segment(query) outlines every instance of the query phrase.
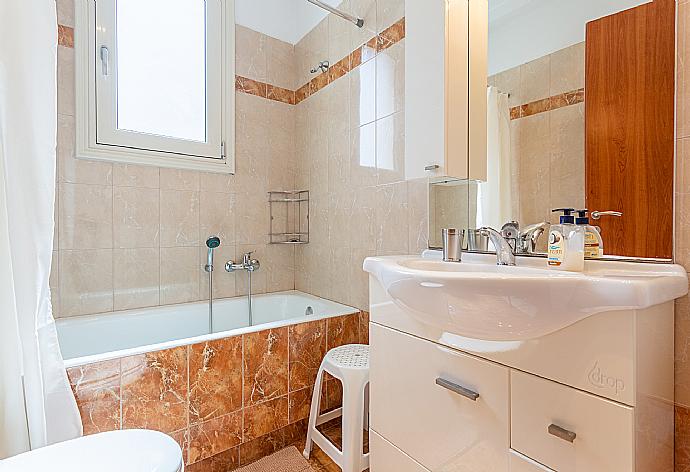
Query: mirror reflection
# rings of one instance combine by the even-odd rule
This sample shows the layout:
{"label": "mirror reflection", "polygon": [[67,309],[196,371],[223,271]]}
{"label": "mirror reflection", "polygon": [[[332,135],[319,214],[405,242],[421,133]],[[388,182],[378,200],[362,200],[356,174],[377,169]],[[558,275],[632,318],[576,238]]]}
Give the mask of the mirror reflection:
{"label": "mirror reflection", "polygon": [[[551,211],[558,208],[588,209],[601,219],[589,221],[602,233],[600,256],[650,257],[667,259],[671,257],[671,228],[654,214],[670,215],[668,225],[672,220],[672,184],[673,148],[663,143],[673,132],[673,103],[667,104],[665,97],[673,94],[673,66],[651,66],[643,50],[635,51],[634,47],[647,43],[673,54],[673,42],[660,39],[651,28],[631,41],[626,35],[636,21],[653,17],[663,24],[664,14],[657,6],[662,3],[636,0],[489,0],[487,151],[485,181],[463,181],[443,180],[432,182],[430,192],[431,247],[440,247],[440,229],[448,226],[466,229],[469,250],[493,249],[492,244],[475,230],[485,226],[514,233],[512,240],[517,253],[542,253],[546,251],[549,223],[558,224],[559,214]],[[640,72],[647,70],[658,75],[652,113],[665,117],[656,124],[649,123],[640,110],[639,121],[618,112],[625,110],[634,116],[643,104],[636,96],[650,77]],[[654,144],[635,144],[626,133],[645,123],[659,133]],[[627,199],[626,188],[648,185],[660,198],[654,202]],[[657,234],[641,234],[638,228],[649,228],[656,223],[664,241],[658,242]],[[609,216],[607,211],[622,212],[623,217]],[[654,162],[659,162],[662,169],[657,176]]]}

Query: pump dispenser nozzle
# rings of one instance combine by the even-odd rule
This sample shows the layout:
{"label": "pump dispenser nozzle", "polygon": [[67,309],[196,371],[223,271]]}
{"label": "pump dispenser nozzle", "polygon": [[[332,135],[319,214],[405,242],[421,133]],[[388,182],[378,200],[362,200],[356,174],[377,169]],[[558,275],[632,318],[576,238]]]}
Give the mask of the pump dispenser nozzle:
{"label": "pump dispenser nozzle", "polygon": [[577,216],[575,223],[579,225],[588,225],[589,223],[589,218],[587,215],[589,211],[588,209],[583,209],[581,210],[576,210]]}
{"label": "pump dispenser nozzle", "polygon": [[572,213],[576,211],[574,208],[560,208],[552,210],[553,213],[557,213],[560,212],[564,214],[560,216],[560,224],[575,224],[575,219]]}

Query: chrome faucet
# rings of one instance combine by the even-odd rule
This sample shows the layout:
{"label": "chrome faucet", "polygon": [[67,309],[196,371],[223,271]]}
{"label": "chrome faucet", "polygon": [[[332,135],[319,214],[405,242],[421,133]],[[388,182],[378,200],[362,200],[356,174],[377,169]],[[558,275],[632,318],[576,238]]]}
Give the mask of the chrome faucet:
{"label": "chrome faucet", "polygon": [[515,266],[515,255],[513,246],[510,243],[509,239],[512,239],[512,233],[506,236],[500,232],[490,227],[484,227],[479,230],[483,236],[489,237],[496,251],[497,261],[497,265]]}
{"label": "chrome faucet", "polygon": [[540,223],[532,224],[519,231],[517,240],[516,251],[517,254],[534,254],[536,249],[537,242],[539,238],[546,230],[550,226],[550,222],[542,222]]}
{"label": "chrome faucet", "polygon": [[254,272],[260,269],[260,262],[256,259],[252,259],[252,255],[253,251],[244,254],[242,262],[238,264],[231,260],[226,262],[225,267],[226,272],[233,272],[239,270],[245,270],[249,272]]}

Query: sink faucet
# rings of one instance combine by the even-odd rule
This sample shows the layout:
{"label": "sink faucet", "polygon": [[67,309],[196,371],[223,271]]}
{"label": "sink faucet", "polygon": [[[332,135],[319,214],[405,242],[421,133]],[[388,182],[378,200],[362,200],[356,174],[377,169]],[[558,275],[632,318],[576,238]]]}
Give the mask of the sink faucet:
{"label": "sink faucet", "polygon": [[521,254],[534,254],[539,237],[546,231],[550,224],[549,222],[542,222],[540,223],[532,224],[519,231],[517,242],[516,253]]}
{"label": "sink faucet", "polygon": [[251,258],[253,251],[244,254],[242,262],[238,264],[231,260],[225,263],[225,270],[228,272],[233,272],[237,270],[245,270],[249,272],[257,271],[260,267],[259,261]]}
{"label": "sink faucet", "polygon": [[479,229],[483,236],[489,237],[496,250],[497,260],[497,265],[515,266],[515,257],[514,250],[509,241],[501,233],[494,229],[489,227],[484,227]]}

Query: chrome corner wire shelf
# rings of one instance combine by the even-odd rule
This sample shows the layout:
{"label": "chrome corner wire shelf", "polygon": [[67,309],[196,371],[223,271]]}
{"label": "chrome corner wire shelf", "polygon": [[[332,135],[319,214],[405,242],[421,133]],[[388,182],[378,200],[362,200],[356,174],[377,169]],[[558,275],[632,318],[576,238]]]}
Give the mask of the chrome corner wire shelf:
{"label": "chrome corner wire shelf", "polygon": [[309,190],[302,190],[300,191],[269,191],[270,230],[269,234],[270,244],[307,244],[309,241]]}

